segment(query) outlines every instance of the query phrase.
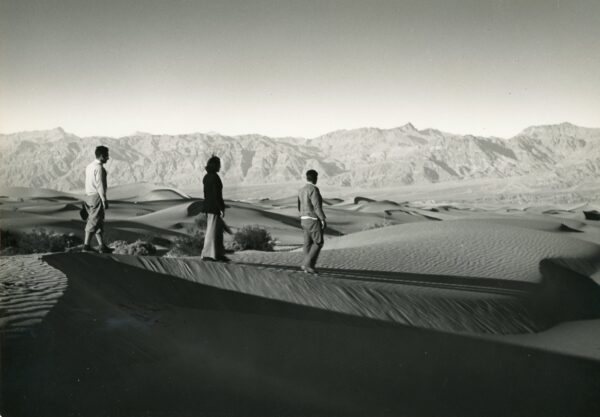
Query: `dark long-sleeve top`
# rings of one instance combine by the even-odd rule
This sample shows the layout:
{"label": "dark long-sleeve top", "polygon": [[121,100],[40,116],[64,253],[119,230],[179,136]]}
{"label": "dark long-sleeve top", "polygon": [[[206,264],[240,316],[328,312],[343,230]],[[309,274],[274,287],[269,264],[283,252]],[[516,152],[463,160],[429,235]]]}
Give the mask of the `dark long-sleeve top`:
{"label": "dark long-sleeve top", "polygon": [[209,172],[203,177],[204,195],[204,213],[219,214],[225,210],[225,205],[222,194],[223,184],[218,174],[214,172]]}

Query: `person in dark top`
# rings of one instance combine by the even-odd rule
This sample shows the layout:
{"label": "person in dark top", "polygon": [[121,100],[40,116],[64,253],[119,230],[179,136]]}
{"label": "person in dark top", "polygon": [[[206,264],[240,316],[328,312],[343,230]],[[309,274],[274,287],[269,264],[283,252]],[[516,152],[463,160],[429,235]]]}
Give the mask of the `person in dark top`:
{"label": "person in dark top", "polygon": [[201,255],[203,260],[215,261],[230,261],[225,255],[223,240],[224,223],[223,218],[225,215],[225,205],[222,194],[223,185],[218,173],[222,164],[218,157],[213,155],[208,161],[205,169],[207,172],[203,179],[204,193],[204,212],[207,217],[207,226],[203,250]]}

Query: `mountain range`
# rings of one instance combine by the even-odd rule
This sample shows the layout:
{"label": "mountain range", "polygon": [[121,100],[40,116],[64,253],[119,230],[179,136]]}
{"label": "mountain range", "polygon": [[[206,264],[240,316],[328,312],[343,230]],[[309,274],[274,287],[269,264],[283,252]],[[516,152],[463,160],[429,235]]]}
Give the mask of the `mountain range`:
{"label": "mountain range", "polygon": [[63,190],[76,190],[84,187],[83,169],[94,157],[94,148],[101,144],[109,147],[111,159],[107,165],[110,185],[147,182],[183,187],[201,184],[205,163],[213,153],[222,158],[221,175],[225,183],[241,185],[274,184],[303,181],[303,172],[311,168],[320,172],[320,183],[343,187],[368,189],[481,179],[512,178],[546,189],[563,188],[600,179],[600,129],[579,127],[569,123],[530,127],[509,139],[453,134],[431,129],[418,130],[411,124],[391,129],[365,128],[335,131],[316,138],[274,138],[258,135],[227,136],[218,134],[155,135],[141,132],[120,138],[100,137],[79,137],[60,128],[49,130],[0,135],[0,184],[4,186],[22,186]]}

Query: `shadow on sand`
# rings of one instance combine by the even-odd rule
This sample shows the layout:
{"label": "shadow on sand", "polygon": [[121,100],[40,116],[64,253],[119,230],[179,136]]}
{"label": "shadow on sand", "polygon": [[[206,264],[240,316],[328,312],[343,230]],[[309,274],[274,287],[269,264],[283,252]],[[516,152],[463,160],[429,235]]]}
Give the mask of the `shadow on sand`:
{"label": "shadow on sand", "polygon": [[67,291],[36,330],[35,335],[3,345],[2,394],[2,416],[326,416],[569,416],[600,415],[600,363],[462,335],[418,329],[325,311],[219,289],[138,268],[94,255],[72,254],[45,257],[46,261],[66,274],[69,282]]}

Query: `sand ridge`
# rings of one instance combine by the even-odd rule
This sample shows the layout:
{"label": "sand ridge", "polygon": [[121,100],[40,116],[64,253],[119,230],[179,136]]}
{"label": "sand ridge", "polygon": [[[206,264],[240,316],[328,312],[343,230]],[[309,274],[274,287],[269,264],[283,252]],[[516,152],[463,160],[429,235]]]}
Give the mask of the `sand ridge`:
{"label": "sand ridge", "polygon": [[356,275],[341,272],[336,275],[326,274],[316,279],[296,270],[266,268],[255,265],[227,265],[203,262],[189,258],[185,259],[113,257],[115,261],[146,269],[169,276],[175,276],[199,283],[234,291],[327,310],[444,331],[509,333],[534,331],[547,323],[536,323],[522,298],[528,295],[525,291],[500,291],[495,293],[491,290],[474,292],[461,285],[420,285],[416,287],[408,285],[397,285],[403,282],[400,278],[380,279],[357,279]]}

